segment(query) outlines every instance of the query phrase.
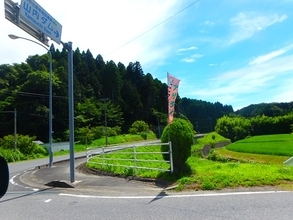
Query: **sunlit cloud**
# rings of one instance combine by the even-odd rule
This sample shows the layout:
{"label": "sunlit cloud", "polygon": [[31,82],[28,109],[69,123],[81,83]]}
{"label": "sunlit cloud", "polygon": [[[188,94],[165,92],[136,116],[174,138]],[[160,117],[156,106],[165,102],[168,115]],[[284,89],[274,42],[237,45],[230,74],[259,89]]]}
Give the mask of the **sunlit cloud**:
{"label": "sunlit cloud", "polygon": [[270,54],[263,55],[253,59],[249,64],[251,65],[260,64],[264,62],[266,62],[285,53],[293,48],[293,44],[290,45],[275,51],[268,53]]}
{"label": "sunlit cloud", "polygon": [[193,50],[195,50],[199,49],[195,46],[192,46],[188,48],[182,48],[178,49],[178,52],[188,51]]}
{"label": "sunlit cloud", "polygon": [[[245,96],[249,97],[260,92],[267,91],[271,94],[276,94],[275,100],[285,101],[289,100],[290,99],[292,83],[288,83],[286,89],[284,89],[281,96],[278,86],[274,86],[281,77],[287,76],[289,77],[293,70],[293,55],[287,55],[289,56],[278,57],[273,59],[265,65],[261,64],[249,65],[245,67],[228,72],[220,73],[217,78],[210,79],[213,89],[210,89],[208,83],[198,85],[192,89],[190,87],[185,91],[188,96],[194,96],[199,98],[197,99],[208,100],[212,99],[215,101],[219,101],[223,103],[233,103],[237,102]],[[253,99],[249,99],[246,101],[252,103]],[[287,100],[283,97],[287,97]]]}
{"label": "sunlit cloud", "polygon": [[191,63],[194,62],[195,62],[200,58],[204,56],[201,54],[194,54],[190,56],[182,59],[181,62]]}
{"label": "sunlit cloud", "polygon": [[211,26],[215,24],[215,22],[207,20],[203,22],[202,25],[207,25]]}
{"label": "sunlit cloud", "polygon": [[233,32],[228,44],[233,44],[246,39],[250,38],[259,31],[261,31],[274,24],[285,20],[289,17],[285,14],[283,15],[273,14],[265,15],[261,15],[254,13],[245,13],[241,12],[237,16],[230,19],[230,25],[232,29]]}

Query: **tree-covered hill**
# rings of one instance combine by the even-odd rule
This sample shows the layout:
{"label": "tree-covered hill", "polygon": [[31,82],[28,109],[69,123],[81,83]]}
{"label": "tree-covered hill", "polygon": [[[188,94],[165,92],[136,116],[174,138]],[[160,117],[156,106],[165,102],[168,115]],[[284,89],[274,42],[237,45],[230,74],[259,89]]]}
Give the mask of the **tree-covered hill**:
{"label": "tree-covered hill", "polygon": [[271,117],[275,116],[279,116],[287,114],[293,111],[293,102],[283,103],[285,102],[277,103],[273,102],[275,103],[267,103],[253,104],[236,111],[235,110],[235,114],[250,118],[252,117],[261,116],[263,115]]}
{"label": "tree-covered hill", "polygon": [[[107,126],[111,127],[120,126],[123,133],[127,133],[133,122],[137,120],[144,120],[156,134],[167,124],[167,84],[155,78],[149,73],[145,74],[139,62],[131,62],[126,66],[120,62],[116,64],[113,60],[105,61],[101,55],[94,57],[89,50],[81,52],[78,48],[73,53],[74,95],[74,106],[75,128],[103,126],[105,122],[105,112],[107,117]],[[17,134],[35,136],[44,142],[48,141],[49,66],[49,54],[40,55],[29,56],[24,63],[6,64],[0,64],[0,137],[13,133],[15,119],[13,111],[17,111]],[[68,78],[67,65],[68,59],[66,50],[59,51],[52,45],[50,49],[53,60],[53,75],[52,79],[53,91],[53,139],[68,140],[66,133],[68,129]],[[217,119],[234,112],[232,106],[222,104],[218,102],[214,103],[178,97],[176,103],[176,116],[182,115],[191,121],[195,130],[202,133],[212,131]]]}

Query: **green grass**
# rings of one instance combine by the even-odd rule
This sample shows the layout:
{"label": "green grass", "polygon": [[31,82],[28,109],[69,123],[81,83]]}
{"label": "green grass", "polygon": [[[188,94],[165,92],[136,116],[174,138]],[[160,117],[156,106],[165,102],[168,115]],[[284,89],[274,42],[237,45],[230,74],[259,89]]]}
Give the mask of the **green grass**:
{"label": "green grass", "polygon": [[215,162],[200,158],[190,157],[187,162],[191,167],[192,165],[193,173],[191,176],[179,179],[178,182],[181,187],[179,188],[191,189],[201,189],[205,190],[220,189],[230,187],[249,187],[254,186],[275,185],[279,185],[288,181],[293,181],[293,167],[291,167],[280,165],[273,165],[253,163],[237,163],[231,162],[225,163]]}
{"label": "green grass", "polygon": [[[228,188],[260,186],[285,186],[287,190],[293,189],[289,187],[293,180],[293,167],[283,165],[282,162],[289,158],[286,156],[280,156],[243,153],[235,152],[223,148],[216,151],[218,153],[225,156],[230,155],[230,158],[236,159],[236,162],[221,162],[213,161],[193,155],[186,162],[191,169],[191,173],[187,174],[182,173],[176,176],[166,175],[166,172],[143,170],[138,170],[138,176],[153,178],[162,178],[166,180],[172,180],[177,186],[177,190],[210,190]],[[271,136],[267,138],[263,137],[256,137],[256,139],[246,139],[242,141],[246,142],[250,147],[251,141],[255,141],[255,145],[260,145],[265,146],[265,143],[270,146],[271,142],[285,142],[283,143],[291,142],[290,136],[286,135],[281,135],[279,136]],[[192,146],[193,150],[199,149],[206,144],[216,143],[227,139],[213,133],[208,135],[203,138],[199,139],[196,145]],[[118,169],[110,166],[105,165],[104,167],[95,167],[98,169],[103,169],[110,172],[128,175],[134,175],[134,170],[131,168],[122,168]],[[155,154],[146,156],[142,154],[142,159],[163,159],[160,155]],[[150,151],[145,147],[137,148],[137,151]],[[151,163],[145,162],[141,165],[146,166]],[[114,154],[107,156],[115,158]],[[117,161],[120,165],[125,162]],[[155,164],[151,165],[155,167],[160,166]],[[132,151],[132,149],[128,149],[127,151]],[[237,157],[240,162],[237,163]],[[168,167],[168,163],[164,165]],[[271,152],[269,149],[267,152]]]}
{"label": "green grass", "polygon": [[229,140],[227,139],[215,132],[214,132],[207,134],[204,138],[200,138],[196,140],[198,141],[192,146],[192,151],[194,150],[198,150],[203,148],[203,146],[208,145],[225,141]]}
{"label": "green grass", "polygon": [[216,150],[217,153],[223,156],[231,159],[238,160],[244,162],[255,162],[269,164],[277,164],[282,165],[284,161],[288,159],[290,157],[286,156],[277,156],[261,154],[244,153],[233,151],[231,151],[226,148],[221,148]]}
{"label": "green grass", "polygon": [[272,155],[281,156],[288,156],[288,157],[293,155],[293,135],[291,134],[282,134],[280,135],[271,135],[257,136],[238,141],[226,147],[228,151],[229,150],[232,151],[245,153],[260,154]]}
{"label": "green grass", "polygon": [[240,142],[245,143],[254,142],[252,143],[259,142],[280,142],[287,141],[292,142],[293,140],[293,134],[276,134],[272,135],[263,135],[255,136],[238,141]]}
{"label": "green grass", "polygon": [[[130,148],[102,155],[98,155],[90,159],[90,160],[86,165],[87,167],[106,171],[121,175],[127,175],[125,176],[136,175],[141,177],[150,178],[154,178],[158,176],[162,171],[146,169],[149,168],[165,169],[165,170],[169,169],[170,165],[169,163],[165,162],[161,153],[160,146],[149,146],[145,147],[136,147],[137,156],[136,154],[136,160],[134,160],[134,148]],[[134,166],[141,167],[145,167],[145,169],[140,168],[140,169],[135,170]],[[156,162],[151,160],[158,160],[162,162]],[[132,167],[133,168],[128,168],[124,166]],[[144,161],[138,161],[142,159]],[[113,165],[109,164],[115,164]]]}

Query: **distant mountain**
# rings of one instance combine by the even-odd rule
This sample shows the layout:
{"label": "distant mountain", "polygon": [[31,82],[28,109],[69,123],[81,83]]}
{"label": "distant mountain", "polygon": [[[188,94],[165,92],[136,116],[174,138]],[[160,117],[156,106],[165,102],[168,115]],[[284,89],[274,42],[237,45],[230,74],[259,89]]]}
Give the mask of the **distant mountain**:
{"label": "distant mountain", "polygon": [[240,115],[246,117],[254,117],[262,115],[273,117],[271,116],[278,116],[287,114],[288,112],[292,112],[293,110],[293,102],[289,102],[287,103],[267,103],[253,104],[236,111],[235,110],[235,114]]}

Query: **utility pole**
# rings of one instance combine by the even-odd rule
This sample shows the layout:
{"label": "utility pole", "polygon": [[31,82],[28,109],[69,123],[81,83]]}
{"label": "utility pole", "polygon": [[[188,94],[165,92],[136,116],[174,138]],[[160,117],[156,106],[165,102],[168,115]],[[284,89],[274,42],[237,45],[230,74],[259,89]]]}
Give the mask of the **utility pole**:
{"label": "utility pole", "polygon": [[104,114],[105,120],[104,118],[105,124],[105,128],[106,142],[106,147],[108,144],[108,138],[107,123],[107,112],[106,105],[106,101],[108,101],[108,98],[105,98],[101,100],[104,101]]}
{"label": "utility pole", "polygon": [[16,107],[14,110],[14,149],[16,152],[17,146],[17,116]]}
{"label": "utility pole", "polygon": [[17,114],[16,109],[15,107],[14,111],[0,111],[0,113],[14,113],[14,149],[16,152],[17,148]]}

